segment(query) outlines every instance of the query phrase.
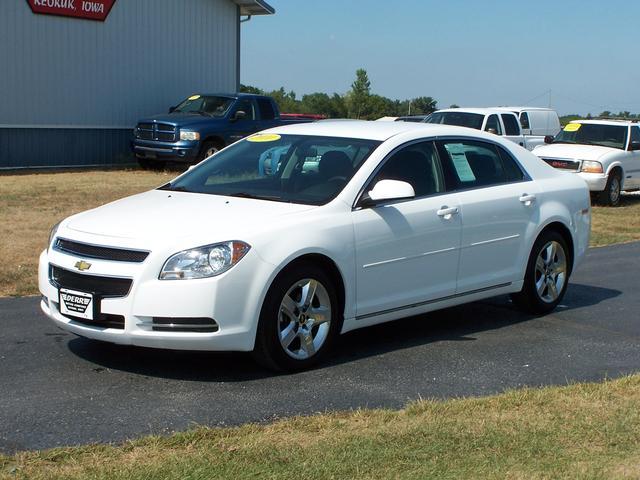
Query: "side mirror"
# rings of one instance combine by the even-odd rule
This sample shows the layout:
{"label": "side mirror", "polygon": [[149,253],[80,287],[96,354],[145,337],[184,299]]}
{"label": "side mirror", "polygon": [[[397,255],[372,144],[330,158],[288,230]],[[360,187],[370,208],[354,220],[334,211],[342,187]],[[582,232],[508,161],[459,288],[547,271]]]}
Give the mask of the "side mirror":
{"label": "side mirror", "polygon": [[407,199],[415,197],[415,192],[412,186],[408,183],[403,181],[386,179],[378,181],[373,188],[362,197],[360,205],[364,207],[371,207],[385,201]]}
{"label": "side mirror", "polygon": [[638,140],[634,141],[631,141],[631,142],[629,146],[629,151],[635,151],[640,150],[640,141],[636,141]]}
{"label": "side mirror", "polygon": [[487,128],[485,131],[491,134],[497,135],[497,130],[493,128]]}
{"label": "side mirror", "polygon": [[544,142],[545,144],[549,144],[553,143],[553,142],[555,138],[553,135],[546,135],[544,138]]}
{"label": "side mirror", "polygon": [[173,113],[176,109],[178,107],[174,106],[171,106],[169,109],[168,113]]}
{"label": "side mirror", "polygon": [[239,110],[235,112],[231,118],[231,121],[234,122],[245,118],[246,116],[246,112],[242,110]]}

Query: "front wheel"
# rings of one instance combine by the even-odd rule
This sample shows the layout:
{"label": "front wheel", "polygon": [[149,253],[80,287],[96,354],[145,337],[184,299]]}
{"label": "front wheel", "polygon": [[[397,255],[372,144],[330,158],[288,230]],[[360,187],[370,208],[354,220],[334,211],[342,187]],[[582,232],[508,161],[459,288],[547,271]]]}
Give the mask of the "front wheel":
{"label": "front wheel", "polygon": [[609,176],[604,191],[600,193],[598,199],[601,204],[614,207],[619,205],[621,196],[621,174],[617,171],[613,171]]}
{"label": "front wheel", "polygon": [[569,277],[569,264],[568,249],[564,238],[558,233],[554,231],[549,231],[543,233],[536,241],[531,252],[522,290],[511,297],[515,304],[533,314],[544,314],[553,310],[561,301],[566,291]]}
{"label": "front wheel", "polygon": [[329,277],[322,269],[311,263],[304,263],[287,270],[278,276],[270,288],[262,308],[255,343],[254,356],[259,363],[271,369],[279,371],[296,371],[308,368],[316,364],[325,356],[337,334],[340,315],[335,290]]}
{"label": "front wheel", "polygon": [[199,155],[197,160],[199,162],[213,155],[219,151],[221,147],[217,142],[208,141],[203,144]]}

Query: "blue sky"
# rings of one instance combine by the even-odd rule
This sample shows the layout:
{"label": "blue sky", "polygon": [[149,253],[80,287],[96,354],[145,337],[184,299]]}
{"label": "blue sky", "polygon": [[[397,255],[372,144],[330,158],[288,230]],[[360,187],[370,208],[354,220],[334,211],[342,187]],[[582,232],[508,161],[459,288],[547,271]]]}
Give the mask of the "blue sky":
{"label": "blue sky", "polygon": [[458,0],[370,0],[267,0],[276,10],[276,16],[254,18],[242,25],[241,82],[269,90],[283,86],[300,96],[310,92],[345,93],[350,87],[357,68],[366,68],[371,81],[372,92],[392,98],[405,99],[424,95],[434,97],[442,108],[454,103],[463,106],[519,105],[553,106],[561,114],[627,110],[640,114],[640,4],[639,0],[539,0],[535,1],[505,0],[466,1]]}

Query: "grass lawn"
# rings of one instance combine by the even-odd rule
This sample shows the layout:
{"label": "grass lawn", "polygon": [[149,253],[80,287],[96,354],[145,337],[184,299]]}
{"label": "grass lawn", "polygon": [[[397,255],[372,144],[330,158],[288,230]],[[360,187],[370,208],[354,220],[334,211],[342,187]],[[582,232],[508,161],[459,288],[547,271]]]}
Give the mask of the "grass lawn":
{"label": "grass lawn", "polygon": [[149,437],[115,446],[96,445],[20,453],[11,457],[0,457],[0,478],[57,479],[91,478],[96,479],[246,479],[253,478],[294,479],[371,479],[480,478],[511,479],[640,478],[640,374],[603,383],[511,391],[497,396],[443,401],[419,401],[400,411],[370,410],[292,418],[265,425],[247,425],[235,428],[200,428],[166,437]]}
{"label": "grass lawn", "polygon": [[[38,294],[37,283],[37,262],[40,251],[45,248],[51,226],[71,214],[95,207],[122,197],[154,188],[168,181],[179,173],[175,172],[148,172],[136,170],[115,170],[15,175],[0,175],[0,224],[4,227],[0,240],[0,257],[7,263],[0,273],[0,296],[17,296]],[[599,246],[615,243],[640,240],[640,195],[627,195],[619,208],[593,207],[592,246]]]}

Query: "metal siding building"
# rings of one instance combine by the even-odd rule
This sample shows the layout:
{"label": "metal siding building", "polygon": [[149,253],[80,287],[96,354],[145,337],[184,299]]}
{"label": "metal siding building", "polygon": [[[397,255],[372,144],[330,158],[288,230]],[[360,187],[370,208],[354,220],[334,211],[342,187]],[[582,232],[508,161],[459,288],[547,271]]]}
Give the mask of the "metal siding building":
{"label": "metal siding building", "polygon": [[140,117],[161,112],[194,92],[234,92],[239,84],[240,15],[275,13],[263,0],[116,0],[105,22],[58,16],[34,14],[26,0],[1,0],[0,5],[0,149],[0,168],[126,164],[134,162],[129,149],[132,128]]}

